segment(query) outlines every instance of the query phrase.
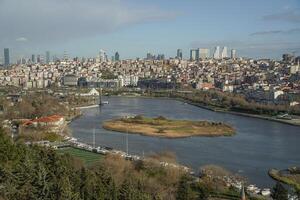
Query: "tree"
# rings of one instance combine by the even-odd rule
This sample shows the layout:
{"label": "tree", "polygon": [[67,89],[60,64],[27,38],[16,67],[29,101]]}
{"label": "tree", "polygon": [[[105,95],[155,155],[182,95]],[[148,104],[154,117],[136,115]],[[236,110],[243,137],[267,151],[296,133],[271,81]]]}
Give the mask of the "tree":
{"label": "tree", "polygon": [[200,200],[207,200],[209,195],[209,193],[208,189],[204,184],[200,184],[198,183],[194,189],[197,193],[197,199]]}
{"label": "tree", "polygon": [[179,183],[177,191],[176,199],[179,200],[188,200],[193,199],[193,193],[191,188],[190,185],[191,178],[187,175],[183,175],[180,180]]}
{"label": "tree", "polygon": [[275,186],[273,188],[271,196],[274,200],[288,200],[288,192],[280,182],[277,182]]}

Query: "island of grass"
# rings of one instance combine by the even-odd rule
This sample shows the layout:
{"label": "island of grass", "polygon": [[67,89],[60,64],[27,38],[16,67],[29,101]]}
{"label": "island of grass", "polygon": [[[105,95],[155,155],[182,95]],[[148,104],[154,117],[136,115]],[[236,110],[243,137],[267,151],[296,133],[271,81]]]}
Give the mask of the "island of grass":
{"label": "island of grass", "polygon": [[300,167],[293,167],[283,170],[272,169],[268,172],[270,177],[277,181],[281,182],[294,187],[296,190],[300,191]]}
{"label": "island of grass", "polygon": [[168,119],[164,117],[160,116],[155,118],[150,118],[139,115],[134,117],[128,117],[110,120],[103,123],[103,128],[109,130],[121,132],[125,132],[144,135],[149,136],[159,137],[174,138],[178,138],[196,136],[206,136],[210,137],[221,136],[231,136],[235,134],[234,128],[227,124],[219,122],[201,121],[178,120]]}

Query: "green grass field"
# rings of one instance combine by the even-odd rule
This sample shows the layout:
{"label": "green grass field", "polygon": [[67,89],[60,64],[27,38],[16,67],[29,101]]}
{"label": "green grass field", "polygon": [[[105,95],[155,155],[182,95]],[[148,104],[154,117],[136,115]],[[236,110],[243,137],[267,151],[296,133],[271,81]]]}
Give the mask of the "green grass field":
{"label": "green grass field", "polygon": [[96,162],[101,160],[103,157],[103,155],[91,152],[90,152],[83,150],[70,147],[68,148],[59,149],[58,152],[63,154],[67,153],[70,154],[70,155],[80,159],[87,165],[90,165]]}

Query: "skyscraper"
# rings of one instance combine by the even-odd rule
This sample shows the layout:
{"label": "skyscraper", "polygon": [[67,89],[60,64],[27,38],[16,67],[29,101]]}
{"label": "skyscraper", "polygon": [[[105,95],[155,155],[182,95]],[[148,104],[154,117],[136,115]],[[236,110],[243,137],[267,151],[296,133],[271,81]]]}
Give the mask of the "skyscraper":
{"label": "skyscraper", "polygon": [[41,59],[40,55],[37,55],[37,63],[41,63]]}
{"label": "skyscraper", "polygon": [[35,55],[33,53],[31,57],[31,62],[33,63],[37,62],[35,60]]}
{"label": "skyscraper", "polygon": [[151,53],[147,53],[146,58],[148,60],[152,60],[153,59],[153,55]]}
{"label": "skyscraper", "polygon": [[193,61],[199,60],[199,49],[191,49],[190,52],[190,60]]}
{"label": "skyscraper", "polygon": [[182,51],[182,49],[177,49],[177,59],[178,59],[182,60],[183,56]]}
{"label": "skyscraper", "polygon": [[116,52],[114,57],[115,61],[119,61],[120,60],[120,56],[118,52]]}
{"label": "skyscraper", "polygon": [[64,51],[63,59],[64,61],[68,61],[69,60],[69,56],[67,52],[68,51]]}
{"label": "skyscraper", "polygon": [[107,59],[106,52],[102,49],[100,49],[99,58],[100,56],[100,62],[106,62],[107,61],[106,57]]}
{"label": "skyscraper", "polygon": [[49,64],[50,60],[50,52],[48,51],[46,51],[46,64]]}
{"label": "skyscraper", "polygon": [[209,49],[199,49],[199,57],[203,60],[208,58],[209,56]]}
{"label": "skyscraper", "polygon": [[221,59],[229,57],[228,56],[227,51],[227,47],[225,46],[224,45],[221,55]]}
{"label": "skyscraper", "polygon": [[165,58],[164,54],[158,54],[157,56],[157,60],[164,60]]}
{"label": "skyscraper", "polygon": [[236,50],[235,49],[231,49],[231,59],[236,59]]}
{"label": "skyscraper", "polygon": [[10,62],[9,49],[8,48],[4,48],[4,65],[5,67],[9,66]]}
{"label": "skyscraper", "polygon": [[219,59],[220,57],[220,47],[218,46],[216,46],[214,51],[213,58],[215,59]]}

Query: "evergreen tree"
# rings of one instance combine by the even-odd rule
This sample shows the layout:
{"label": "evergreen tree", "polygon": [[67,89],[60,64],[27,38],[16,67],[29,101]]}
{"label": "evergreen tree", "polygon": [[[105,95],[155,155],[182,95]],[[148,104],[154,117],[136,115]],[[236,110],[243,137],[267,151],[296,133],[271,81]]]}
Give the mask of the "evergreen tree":
{"label": "evergreen tree", "polygon": [[288,192],[280,182],[277,182],[275,186],[273,188],[271,196],[274,200],[288,200]]}

